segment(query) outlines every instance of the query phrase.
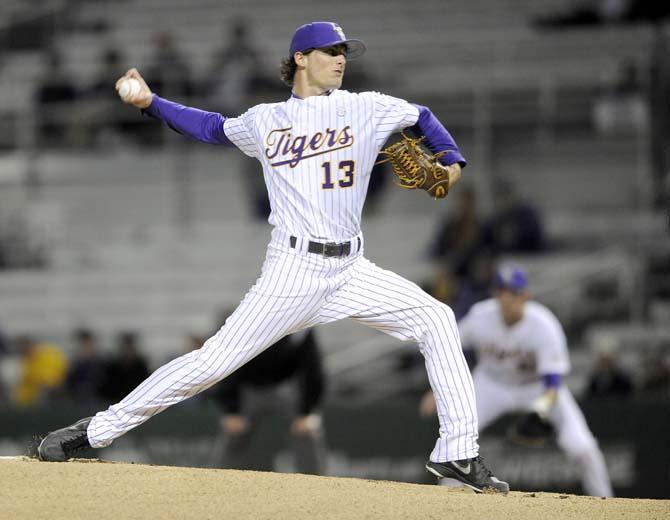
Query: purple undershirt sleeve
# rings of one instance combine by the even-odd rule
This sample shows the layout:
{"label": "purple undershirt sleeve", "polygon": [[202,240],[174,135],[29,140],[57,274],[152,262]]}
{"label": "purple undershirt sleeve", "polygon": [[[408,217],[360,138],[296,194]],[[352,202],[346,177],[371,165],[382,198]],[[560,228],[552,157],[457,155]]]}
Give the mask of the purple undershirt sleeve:
{"label": "purple undershirt sleeve", "polygon": [[150,106],[142,111],[142,113],[165,122],[170,128],[195,140],[211,144],[220,144],[226,146],[235,146],[226,136],[224,130],[225,117],[219,113],[203,111],[198,109],[188,107],[162,98],[153,93],[153,100]]}
{"label": "purple undershirt sleeve", "polygon": [[560,385],[563,377],[559,374],[545,374],[541,376],[546,389],[557,389]]}
{"label": "purple undershirt sleeve", "polygon": [[428,149],[434,154],[443,151],[449,152],[438,159],[440,163],[446,166],[456,163],[460,163],[461,167],[465,167],[467,163],[454,140],[446,129],[427,107],[415,104],[414,105],[419,111],[419,117],[415,125],[410,129],[416,134],[425,136],[425,143]]}

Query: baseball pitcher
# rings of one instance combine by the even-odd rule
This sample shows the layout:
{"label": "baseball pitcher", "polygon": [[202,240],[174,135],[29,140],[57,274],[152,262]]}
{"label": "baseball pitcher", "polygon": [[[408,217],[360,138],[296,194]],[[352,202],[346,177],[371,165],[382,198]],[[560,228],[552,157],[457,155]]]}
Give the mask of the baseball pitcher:
{"label": "baseball pitcher", "polygon": [[[459,177],[465,161],[454,140],[428,108],[376,92],[353,93],[340,89],[348,61],[366,51],[363,41],[346,38],[340,26],[330,22],[312,22],[298,28],[293,36],[288,57],[281,62],[282,80],[293,89],[287,100],[255,106],[236,118],[186,107],[153,94],[136,69],[131,69],[116,83],[125,101],[141,109],[146,115],[162,120],[174,130],[202,142],[235,147],[261,163],[271,205],[269,221],[273,229],[260,277],[219,331],[200,348],[161,367],[120,402],[99,413],[46,436],[39,446],[39,458],[50,461],[68,460],[81,448],[103,448],[161,411],[216,384],[287,334],[347,317],[403,340],[415,340],[424,356],[430,384],[436,396],[441,429],[426,468],[440,478],[455,479],[477,491],[490,490],[507,493],[509,486],[492,475],[479,456],[477,416],[473,384],[463,354],[453,312],[413,283],[375,265],[364,257],[364,239],[361,233],[361,214],[373,164],[390,134],[411,128],[434,155],[423,161],[415,138],[386,152],[403,186],[423,189],[436,198],[443,198]],[[139,81],[141,89],[129,88],[125,81]]]}

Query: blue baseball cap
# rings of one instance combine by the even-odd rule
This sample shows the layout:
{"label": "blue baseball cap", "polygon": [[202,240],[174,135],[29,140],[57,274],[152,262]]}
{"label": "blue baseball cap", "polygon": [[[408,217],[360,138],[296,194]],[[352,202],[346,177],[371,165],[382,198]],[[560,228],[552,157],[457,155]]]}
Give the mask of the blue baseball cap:
{"label": "blue baseball cap", "polygon": [[494,276],[494,287],[498,289],[508,289],[515,292],[522,292],[527,288],[528,282],[528,278],[524,270],[519,265],[509,264],[498,268]]}
{"label": "blue baseball cap", "polygon": [[313,22],[301,26],[296,30],[293,36],[290,47],[290,56],[292,56],[297,52],[304,52],[309,50],[329,47],[335,45],[344,44],[347,50],[346,53],[347,58],[352,59],[360,56],[365,52],[366,48],[365,44],[360,40],[356,39],[347,39],[342,29],[338,24],[331,22]]}

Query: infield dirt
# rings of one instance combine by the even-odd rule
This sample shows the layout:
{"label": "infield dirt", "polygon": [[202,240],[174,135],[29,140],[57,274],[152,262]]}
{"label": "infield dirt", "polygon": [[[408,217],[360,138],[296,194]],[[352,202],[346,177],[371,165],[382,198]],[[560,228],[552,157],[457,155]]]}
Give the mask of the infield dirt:
{"label": "infield dirt", "polygon": [[613,519],[670,519],[670,500],[606,499],[557,494],[512,492],[506,496],[488,494],[478,495],[468,491],[435,486],[355,479],[241,471],[139,465],[90,461],[73,461],[65,463],[44,463],[25,457],[0,459],[0,518],[9,520],[38,519],[67,520],[84,519],[237,519],[345,520],[350,519],[443,519],[450,518],[473,519]]}

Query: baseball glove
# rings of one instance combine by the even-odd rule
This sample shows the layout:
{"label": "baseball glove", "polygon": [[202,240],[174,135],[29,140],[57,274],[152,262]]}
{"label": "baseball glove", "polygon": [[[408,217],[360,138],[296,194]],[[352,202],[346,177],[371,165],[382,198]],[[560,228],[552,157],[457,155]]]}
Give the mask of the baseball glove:
{"label": "baseball glove", "polygon": [[444,166],[437,160],[447,153],[446,151],[433,154],[425,150],[420,143],[426,136],[414,139],[403,133],[401,140],[389,146],[379,153],[388,156],[376,163],[378,164],[390,162],[393,172],[397,178],[396,184],[405,189],[422,189],[436,199],[444,198],[460,176],[460,164]]}
{"label": "baseball glove", "polygon": [[531,446],[542,447],[554,434],[554,429],[551,423],[542,417],[536,412],[531,412],[521,416],[513,423],[508,435],[508,439],[514,443],[526,446]]}

